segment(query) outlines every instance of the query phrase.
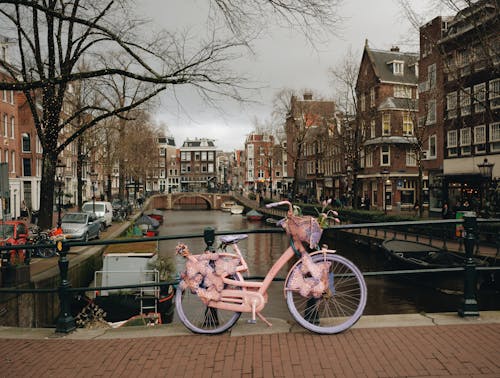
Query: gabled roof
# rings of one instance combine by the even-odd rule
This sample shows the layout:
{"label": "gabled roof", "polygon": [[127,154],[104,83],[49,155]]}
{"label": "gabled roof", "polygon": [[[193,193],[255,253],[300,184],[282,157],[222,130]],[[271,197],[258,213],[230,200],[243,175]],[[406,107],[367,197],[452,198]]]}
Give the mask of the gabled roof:
{"label": "gabled roof", "polygon": [[413,111],[417,110],[417,99],[400,98],[388,97],[379,105],[378,110],[406,110]]}
{"label": "gabled roof", "polygon": [[[387,82],[409,84],[418,84],[418,78],[415,72],[415,65],[418,61],[419,57],[418,53],[414,53],[395,51],[387,51],[370,49],[367,44],[365,46],[365,50],[372,63],[374,69],[377,76],[381,82]],[[391,63],[397,61],[404,63],[404,71],[403,75],[398,75],[393,73],[392,65]]]}

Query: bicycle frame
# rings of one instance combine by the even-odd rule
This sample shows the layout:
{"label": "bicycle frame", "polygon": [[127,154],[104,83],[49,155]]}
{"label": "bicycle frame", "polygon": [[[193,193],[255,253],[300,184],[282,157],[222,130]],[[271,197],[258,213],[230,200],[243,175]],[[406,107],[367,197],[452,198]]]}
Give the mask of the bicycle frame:
{"label": "bicycle frame", "polygon": [[[237,268],[236,273],[238,280],[231,279],[226,276],[222,278],[223,282],[234,287],[241,287],[242,290],[228,289],[223,289],[221,293],[221,299],[218,301],[209,301],[207,305],[210,307],[238,312],[252,313],[252,322],[256,321],[256,316],[270,326],[272,324],[264,318],[260,313],[264,308],[267,302],[267,289],[282,267],[291,259],[296,255],[291,246],[286,249],[280,257],[273,265],[267,273],[263,281],[258,282],[250,281],[245,281],[242,273],[248,271],[246,262],[236,242],[230,245],[237,254],[225,253],[220,253],[221,256],[233,257],[241,259],[241,264]],[[300,249],[304,249],[301,244]]]}

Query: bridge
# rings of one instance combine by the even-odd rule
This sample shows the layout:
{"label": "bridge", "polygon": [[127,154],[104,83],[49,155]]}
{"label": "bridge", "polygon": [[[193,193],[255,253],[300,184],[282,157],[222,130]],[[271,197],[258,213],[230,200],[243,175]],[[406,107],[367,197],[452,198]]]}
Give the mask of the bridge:
{"label": "bridge", "polygon": [[151,197],[147,203],[147,208],[150,209],[154,208],[171,210],[172,209],[197,209],[201,208],[212,209],[220,209],[222,204],[226,201],[234,200],[234,197],[228,193],[217,193],[195,192],[180,192],[178,193],[172,193],[158,194]]}

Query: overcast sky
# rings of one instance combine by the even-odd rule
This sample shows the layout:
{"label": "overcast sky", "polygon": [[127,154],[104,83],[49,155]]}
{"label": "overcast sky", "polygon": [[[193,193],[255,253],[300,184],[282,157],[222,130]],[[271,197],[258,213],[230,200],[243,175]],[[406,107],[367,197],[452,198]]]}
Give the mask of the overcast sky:
{"label": "overcast sky", "polygon": [[[283,88],[290,88],[298,91],[309,89],[325,98],[335,98],[328,70],[337,64],[345,55],[349,48],[360,54],[367,38],[371,48],[387,49],[396,44],[404,51],[418,52],[418,34],[413,32],[413,44],[409,43],[411,27],[402,14],[396,0],[346,0],[340,12],[345,19],[338,36],[332,35],[326,43],[322,43],[313,48],[299,32],[270,27],[253,45],[255,53],[235,62],[233,69],[255,80],[255,85],[262,88],[251,97],[256,103],[239,104],[229,100],[221,102],[218,110],[206,104],[191,90],[182,89],[176,93],[176,101],[170,96],[163,96],[156,114],[157,119],[167,124],[178,148],[186,138],[205,137],[214,139],[219,149],[226,151],[243,148],[245,138],[254,128],[254,119],[266,120],[270,118],[272,109],[271,104],[274,94]],[[202,5],[206,0],[178,0],[174,1],[140,0],[137,4],[145,15],[152,18],[155,23],[171,31],[173,27],[200,27],[200,21],[195,15],[204,18]]]}

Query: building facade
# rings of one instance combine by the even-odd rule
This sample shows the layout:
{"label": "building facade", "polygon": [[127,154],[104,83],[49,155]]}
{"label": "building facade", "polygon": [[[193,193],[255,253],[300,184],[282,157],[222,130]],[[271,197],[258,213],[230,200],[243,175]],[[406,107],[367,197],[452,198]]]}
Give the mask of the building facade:
{"label": "building facade", "polygon": [[216,155],[217,149],[213,140],[203,138],[187,139],[180,148],[180,167],[181,191],[202,191],[213,190],[217,187]]}

